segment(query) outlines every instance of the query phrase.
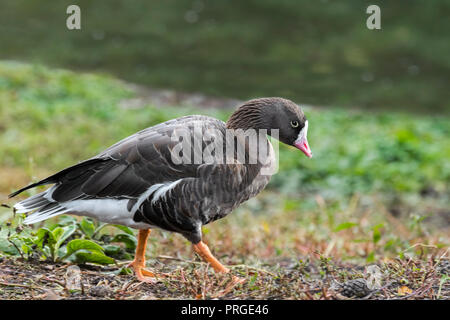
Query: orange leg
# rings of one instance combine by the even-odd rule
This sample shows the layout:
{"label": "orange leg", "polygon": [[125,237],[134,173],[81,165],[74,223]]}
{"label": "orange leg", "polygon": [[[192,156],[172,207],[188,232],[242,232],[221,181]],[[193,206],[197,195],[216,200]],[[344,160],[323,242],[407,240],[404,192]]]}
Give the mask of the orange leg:
{"label": "orange leg", "polygon": [[207,245],[201,241],[199,243],[195,244],[194,245],[194,249],[202,258],[204,261],[209,262],[216,272],[228,273],[229,269],[222,265],[211,253]]}
{"label": "orange leg", "polygon": [[145,265],[145,256],[147,241],[148,237],[150,233],[150,229],[143,230],[139,230],[138,238],[138,242],[134,260],[127,266],[133,268],[137,278],[141,281],[150,283],[154,283],[155,280],[147,277],[152,277],[152,278],[156,277],[154,273],[144,269]]}
{"label": "orange leg", "polygon": [[[194,245],[194,249],[202,258],[202,259],[211,264],[211,265],[216,272],[224,273],[228,273],[231,271],[230,270],[221,264],[212,254],[209,249],[207,245],[201,241],[199,243],[195,244]],[[238,283],[242,283],[246,280],[235,276],[233,276],[233,282]]]}

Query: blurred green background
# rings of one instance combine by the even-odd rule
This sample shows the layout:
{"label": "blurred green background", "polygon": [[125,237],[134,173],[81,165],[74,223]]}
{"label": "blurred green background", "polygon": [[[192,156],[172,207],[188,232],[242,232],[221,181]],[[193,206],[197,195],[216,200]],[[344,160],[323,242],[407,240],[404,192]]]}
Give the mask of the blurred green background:
{"label": "blurred green background", "polygon": [[[155,87],[168,88],[244,99],[261,96],[281,96],[306,104],[351,108],[417,111],[425,113],[448,113],[450,109],[449,81],[450,61],[450,42],[448,37],[450,4],[449,0],[370,1],[354,0],[326,1],[258,0],[172,0],[158,1],[100,0],[92,1],[2,0],[0,14],[0,58],[24,60],[77,69],[107,71],[127,80]],[[65,27],[66,9],[69,4],[79,4],[82,12],[82,31],[70,31]],[[367,30],[366,25],[366,9],[369,4],[378,4],[381,8],[382,30]]]}

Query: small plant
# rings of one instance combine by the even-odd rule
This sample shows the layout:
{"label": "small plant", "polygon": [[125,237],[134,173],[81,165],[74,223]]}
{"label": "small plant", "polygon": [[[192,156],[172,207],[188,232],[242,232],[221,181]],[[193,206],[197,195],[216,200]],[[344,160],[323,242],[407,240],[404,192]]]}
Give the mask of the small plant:
{"label": "small plant", "polygon": [[[70,261],[76,263],[84,263],[89,262],[103,265],[114,264],[116,259],[130,259],[132,253],[136,247],[137,241],[131,229],[124,226],[118,225],[100,224],[88,218],[84,218],[79,222],[74,218],[70,216],[63,216],[55,223],[49,226],[42,227],[35,231],[25,228],[21,224],[21,217],[14,219],[13,223],[10,223],[0,229],[0,252],[10,255],[19,255],[25,259],[36,258],[40,260],[50,260],[54,262]],[[101,230],[109,226],[113,226],[122,232],[112,237],[106,234],[101,234]],[[14,223],[18,225],[15,229],[12,225]],[[123,242],[123,246],[117,245]]]}

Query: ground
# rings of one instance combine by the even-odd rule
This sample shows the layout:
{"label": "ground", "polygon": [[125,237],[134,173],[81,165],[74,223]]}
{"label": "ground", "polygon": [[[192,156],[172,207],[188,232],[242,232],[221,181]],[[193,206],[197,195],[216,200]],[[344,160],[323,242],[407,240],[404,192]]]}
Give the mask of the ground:
{"label": "ground", "polygon": [[343,279],[350,277],[357,279],[363,278],[364,267],[348,264],[317,259],[305,264],[292,260],[269,261],[261,268],[251,268],[244,266],[234,266],[231,272],[247,279],[244,284],[234,285],[229,275],[214,274],[206,265],[198,261],[180,261],[176,258],[161,256],[151,260],[151,265],[160,272],[169,272],[170,276],[153,284],[142,283],[135,279],[133,275],[115,275],[116,267],[101,267],[89,265],[80,266],[81,286],[72,290],[67,284],[69,265],[32,261],[24,261],[20,258],[12,259],[0,258],[0,299],[169,299],[342,299],[349,299],[352,293],[356,299],[450,299],[450,284],[442,282],[443,277],[449,273],[449,260],[441,260],[439,264],[432,261],[425,262],[418,260],[392,260],[381,265],[384,285],[374,290],[364,289],[353,286],[347,280],[346,291]]}

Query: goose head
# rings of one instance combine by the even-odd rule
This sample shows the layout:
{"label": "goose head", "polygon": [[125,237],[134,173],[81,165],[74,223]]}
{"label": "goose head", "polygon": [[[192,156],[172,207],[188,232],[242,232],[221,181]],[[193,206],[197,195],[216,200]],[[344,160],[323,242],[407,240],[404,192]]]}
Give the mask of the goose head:
{"label": "goose head", "polygon": [[270,130],[278,129],[279,137],[279,141],[295,147],[303,152],[307,157],[312,158],[312,153],[307,140],[308,122],[301,108],[293,102],[287,99],[276,97],[271,98],[260,98],[251,100],[246,102],[237,109],[231,116],[227,122],[227,128],[232,129],[241,129],[245,130],[250,129],[265,129],[270,135]]}

